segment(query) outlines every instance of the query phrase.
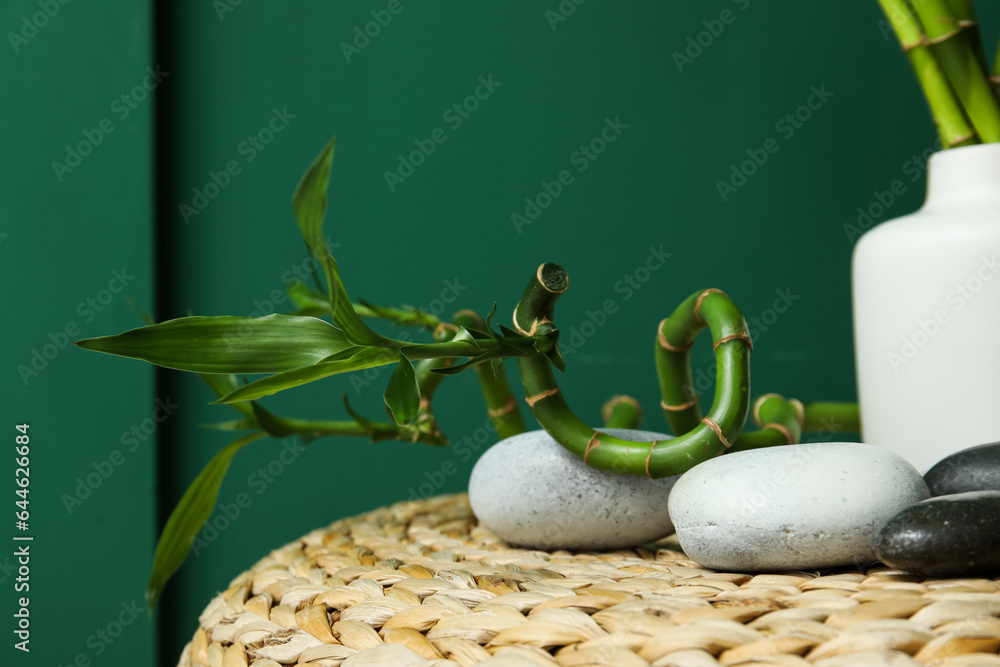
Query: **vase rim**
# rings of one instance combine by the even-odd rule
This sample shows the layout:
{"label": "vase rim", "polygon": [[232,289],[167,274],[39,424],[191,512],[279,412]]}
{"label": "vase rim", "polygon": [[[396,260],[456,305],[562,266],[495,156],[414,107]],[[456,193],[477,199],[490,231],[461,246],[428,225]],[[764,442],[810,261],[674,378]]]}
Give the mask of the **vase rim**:
{"label": "vase rim", "polygon": [[946,156],[967,155],[974,153],[981,153],[1000,152],[1000,142],[991,142],[957,147],[938,150],[931,154],[930,161],[939,161],[942,159],[950,159]]}
{"label": "vase rim", "polygon": [[923,207],[982,205],[986,199],[995,203],[1000,197],[1000,143],[988,143],[943,150],[930,155],[927,168],[927,196]]}

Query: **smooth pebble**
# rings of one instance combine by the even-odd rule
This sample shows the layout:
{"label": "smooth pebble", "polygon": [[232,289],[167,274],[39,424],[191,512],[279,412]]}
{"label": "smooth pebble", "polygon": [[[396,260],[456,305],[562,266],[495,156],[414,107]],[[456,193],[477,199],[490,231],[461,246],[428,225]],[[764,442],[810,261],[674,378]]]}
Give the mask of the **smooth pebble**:
{"label": "smooth pebble", "polygon": [[[481,524],[511,545],[547,550],[609,550],[635,546],[667,536],[674,531],[667,509],[668,498],[676,477],[657,479],[602,471],[589,467],[578,457],[560,445],[543,430],[519,434],[498,442],[485,452],[473,469],[469,484],[470,503]],[[623,429],[600,429],[610,435],[635,442],[665,440],[672,437],[661,433]]]}
{"label": "smooth pebble", "polygon": [[876,535],[874,542],[875,555],[883,562],[893,567],[928,576],[941,577],[953,577],[977,574],[1000,573],[1000,491],[974,491],[935,497],[907,507],[889,519]]}
{"label": "smooth pebble", "polygon": [[945,457],[926,472],[924,476],[932,496],[950,495],[970,491],[1000,490],[1000,443],[991,443],[968,448]]}
{"label": "smooth pebble", "polygon": [[918,471],[902,457],[886,449],[861,443],[816,443],[773,447],[731,453],[699,464],[681,477],[670,494],[669,509],[681,547],[690,558],[708,568],[741,571],[765,571],[806,569],[873,562],[872,539],[876,528],[903,508],[928,497],[928,489]]}

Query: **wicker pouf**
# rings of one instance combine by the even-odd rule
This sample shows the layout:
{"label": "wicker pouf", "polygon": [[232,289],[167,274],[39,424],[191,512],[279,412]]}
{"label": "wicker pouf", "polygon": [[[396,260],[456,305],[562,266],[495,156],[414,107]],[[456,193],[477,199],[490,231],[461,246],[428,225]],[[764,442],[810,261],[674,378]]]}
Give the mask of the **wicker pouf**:
{"label": "wicker pouf", "polygon": [[214,598],[200,618],[200,626],[178,664],[215,667],[299,665],[356,667],[362,665],[461,665],[634,666],[787,665],[846,666],[883,665],[1000,666],[1000,581],[991,579],[926,579],[883,567],[867,571],[799,572],[751,575],[704,570],[687,559],[670,539],[648,548],[601,553],[543,552],[510,548],[477,524],[464,494],[396,505],[336,522],[274,552],[235,579],[229,589]]}

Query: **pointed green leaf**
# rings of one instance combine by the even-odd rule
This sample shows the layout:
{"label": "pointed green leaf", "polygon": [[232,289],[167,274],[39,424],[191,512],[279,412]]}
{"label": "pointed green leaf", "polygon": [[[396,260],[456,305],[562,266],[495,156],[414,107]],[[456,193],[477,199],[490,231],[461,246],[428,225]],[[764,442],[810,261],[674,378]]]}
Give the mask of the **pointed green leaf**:
{"label": "pointed green leaf", "polygon": [[481,349],[481,347],[473,333],[464,327],[459,327],[459,331],[451,338],[451,342],[466,341],[470,342],[476,349]]}
{"label": "pointed green leaf", "polygon": [[325,146],[302,177],[293,195],[293,210],[301,233],[310,251],[314,254],[319,254],[319,251],[327,249],[322,227],[327,205],[327,193],[336,140],[335,136]]}
{"label": "pointed green leaf", "polygon": [[210,516],[215,506],[219,490],[233,456],[246,445],[267,435],[263,433],[254,433],[237,439],[217,454],[206,466],[189,487],[171,514],[161,535],[155,552],[153,569],[147,588],[147,605],[151,610],[156,604],[166,583],[186,559],[197,533]]}
{"label": "pointed green leaf", "polygon": [[499,379],[499,370],[503,363],[503,359],[496,358],[491,360],[491,366],[493,374],[494,379],[497,380]]}
{"label": "pointed green leaf", "polygon": [[496,336],[492,329],[492,321],[496,313],[497,308],[497,304],[495,301],[491,310],[486,319],[486,324],[487,332],[490,336],[495,338]]}
{"label": "pointed green leaf", "polygon": [[276,373],[313,364],[350,346],[342,330],[320,319],[276,314],[257,318],[227,316],[215,317],[185,317],[131,330],[117,335],[86,339],[75,343],[82,348],[146,361],[167,368],[202,373]]}
{"label": "pointed green leaf", "polygon": [[393,363],[399,360],[399,351],[392,348],[367,347],[360,347],[351,357],[322,361],[313,365],[284,372],[252,382],[221,398],[216,403],[230,403],[257,399],[338,374]]}
{"label": "pointed green leaf", "polygon": [[413,365],[405,355],[401,355],[399,362],[390,379],[384,395],[384,400],[397,424],[401,425],[409,422],[416,417],[420,406],[420,390]]}
{"label": "pointed green leaf", "polygon": [[332,274],[337,270],[331,264],[332,260],[322,230],[322,226],[327,204],[327,192],[336,139],[334,137],[323,149],[303,176],[293,195],[292,206],[301,233],[310,252],[323,266],[327,279],[330,304],[335,307],[337,295]]}
{"label": "pointed green leaf", "polygon": [[327,204],[327,193],[336,140],[332,139],[321,152],[304,175],[293,196],[293,210],[301,232],[310,250],[323,268],[328,283],[329,301],[332,305],[334,322],[341,327],[351,341],[357,344],[377,345],[387,340],[369,328],[354,310],[341,280],[337,264],[329,251],[323,232],[322,226]]}
{"label": "pointed green leaf", "polygon": [[557,369],[561,372],[565,372],[566,369],[565,360],[558,345],[554,345],[546,354],[546,356]]}

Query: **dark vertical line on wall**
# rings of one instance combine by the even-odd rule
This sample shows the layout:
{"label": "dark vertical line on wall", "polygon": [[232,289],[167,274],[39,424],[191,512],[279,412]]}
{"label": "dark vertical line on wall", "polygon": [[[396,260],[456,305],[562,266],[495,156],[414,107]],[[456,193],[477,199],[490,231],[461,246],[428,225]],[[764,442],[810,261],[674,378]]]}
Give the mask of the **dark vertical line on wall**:
{"label": "dark vertical line on wall", "polygon": [[[155,292],[155,315],[157,322],[177,316],[176,294],[173,288],[179,254],[177,236],[171,229],[178,160],[175,137],[179,87],[177,81],[168,79],[167,85],[157,87],[154,98],[153,125],[153,168]],[[167,419],[159,426],[155,443],[155,501],[157,520],[156,533],[158,537],[169,516],[177,471],[169,452],[173,451],[177,436],[176,420]],[[173,75],[176,64],[177,10],[174,3],[163,0],[152,0],[153,38],[153,63]],[[177,599],[169,591],[161,597],[155,617],[159,665],[166,667],[176,664],[178,656],[173,655],[167,632],[178,612]],[[157,367],[155,371],[156,397],[179,396],[177,373]]]}

